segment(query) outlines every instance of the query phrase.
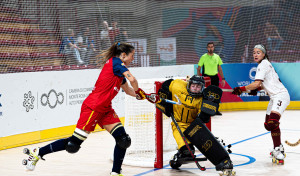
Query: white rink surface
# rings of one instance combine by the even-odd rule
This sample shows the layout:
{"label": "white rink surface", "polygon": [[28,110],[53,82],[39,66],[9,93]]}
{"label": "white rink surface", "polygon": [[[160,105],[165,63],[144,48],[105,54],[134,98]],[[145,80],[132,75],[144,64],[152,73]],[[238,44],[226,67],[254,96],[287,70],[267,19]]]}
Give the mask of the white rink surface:
{"label": "white rink surface", "polygon": [[[273,146],[270,134],[264,128],[265,111],[247,111],[223,112],[223,116],[217,116],[212,118],[212,130],[215,136],[222,138],[226,144],[232,144],[231,150],[234,152],[230,156],[235,166],[234,170],[237,172],[236,176],[294,176],[299,175],[300,159],[300,145],[293,147],[287,146],[284,142],[286,140],[293,143],[300,139],[300,111],[287,110],[283,115],[280,121],[281,123],[282,141],[284,145],[287,157],[284,165],[279,165],[273,164],[269,155],[269,150]],[[22,151],[25,146],[6,150],[0,151],[0,175],[3,176],[109,176],[112,166],[111,156],[113,152],[114,140],[106,131],[101,132],[92,133],[83,144],[79,152],[75,154],[69,154],[64,151],[51,154],[44,157],[46,161],[39,160],[35,171],[26,171],[24,166],[21,164],[23,159],[27,157]],[[170,176],[205,175],[209,176],[218,175],[211,163],[207,162],[199,163],[209,168],[204,172],[199,170],[194,163],[184,165],[178,170],[172,170],[166,161],[163,169],[144,168],[128,166],[123,165],[123,174],[127,176]],[[38,144],[30,145],[25,147],[43,146],[51,142],[45,142]]]}

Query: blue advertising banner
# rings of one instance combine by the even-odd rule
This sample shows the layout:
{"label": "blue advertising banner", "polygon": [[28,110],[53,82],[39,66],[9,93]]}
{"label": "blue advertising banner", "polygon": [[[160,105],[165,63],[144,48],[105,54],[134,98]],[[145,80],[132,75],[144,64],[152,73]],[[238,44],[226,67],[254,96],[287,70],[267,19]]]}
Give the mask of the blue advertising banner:
{"label": "blue advertising banner", "polygon": [[[253,82],[254,82],[255,78],[256,70],[258,63],[238,63],[236,64],[223,64],[222,67],[223,72],[226,79],[227,84],[227,88],[233,88],[239,86],[244,86],[248,85]],[[272,63],[275,70],[278,74],[280,79],[284,85],[288,90],[292,101],[300,101],[300,91],[298,91],[300,87],[300,81],[299,77],[300,73],[300,63]],[[246,94],[248,93],[243,93],[240,97],[243,102],[260,101],[269,101],[269,98],[264,91],[260,91],[257,96],[253,96]],[[229,101],[227,97],[226,102],[238,102],[235,100]],[[195,72],[196,74],[197,65],[195,65]]]}

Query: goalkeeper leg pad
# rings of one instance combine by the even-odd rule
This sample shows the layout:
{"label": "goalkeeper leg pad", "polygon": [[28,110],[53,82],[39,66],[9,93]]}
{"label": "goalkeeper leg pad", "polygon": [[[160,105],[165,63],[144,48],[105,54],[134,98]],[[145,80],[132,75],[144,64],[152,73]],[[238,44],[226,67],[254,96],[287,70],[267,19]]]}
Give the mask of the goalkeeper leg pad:
{"label": "goalkeeper leg pad", "polygon": [[230,159],[228,152],[227,152],[221,144],[221,143],[217,141],[215,137],[203,123],[199,118],[196,118],[191,124],[184,132],[185,137],[205,156],[208,160],[216,166],[224,160],[226,159]]}

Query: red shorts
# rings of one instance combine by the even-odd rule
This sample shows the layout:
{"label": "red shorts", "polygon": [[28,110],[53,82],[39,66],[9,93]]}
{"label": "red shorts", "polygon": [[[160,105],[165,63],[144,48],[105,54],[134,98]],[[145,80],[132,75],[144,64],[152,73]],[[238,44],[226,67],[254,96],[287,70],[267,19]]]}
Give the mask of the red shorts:
{"label": "red shorts", "polygon": [[78,128],[87,131],[94,131],[95,128],[97,123],[102,129],[104,127],[102,126],[120,122],[120,120],[114,110],[112,108],[110,111],[102,112],[97,112],[88,107],[87,105],[83,104],[82,105],[81,110],[80,117],[77,123],[76,128]]}

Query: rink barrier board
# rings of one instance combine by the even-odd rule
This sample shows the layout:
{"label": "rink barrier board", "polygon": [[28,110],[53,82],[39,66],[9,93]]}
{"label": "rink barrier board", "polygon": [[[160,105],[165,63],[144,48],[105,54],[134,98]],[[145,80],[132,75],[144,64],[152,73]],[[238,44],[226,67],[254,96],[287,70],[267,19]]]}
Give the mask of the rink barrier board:
{"label": "rink barrier board", "polygon": [[[1,150],[28,145],[44,142],[54,140],[71,136],[75,129],[76,125],[70,125],[72,126],[68,126],[50,129],[32,132],[14,135],[0,138],[0,150]],[[245,102],[225,103],[221,103],[220,106],[220,111],[233,111],[256,110],[266,110],[267,107],[269,102],[265,101],[267,102]],[[291,101],[289,107],[288,105],[287,110],[300,110],[300,102],[298,101]],[[99,126],[97,126],[94,132],[103,131]],[[120,117],[121,122],[124,124],[124,117]]]}
{"label": "rink barrier board", "polygon": [[[238,102],[222,103],[221,102],[219,111],[236,111],[253,110],[266,110],[268,105],[269,101],[261,101],[257,102]],[[298,101],[291,101],[288,107],[287,106],[287,110],[300,110],[300,102]]]}
{"label": "rink barrier board", "polygon": [[[4,150],[6,149],[18,147],[28,145],[44,142],[63,138],[70,137],[73,133],[76,127],[76,125],[70,125],[72,126],[67,126],[56,128],[38,131],[20,134],[14,135],[9,136],[0,138],[0,150]],[[97,125],[94,131],[94,132],[105,131]],[[119,118],[124,125],[124,117]]]}

